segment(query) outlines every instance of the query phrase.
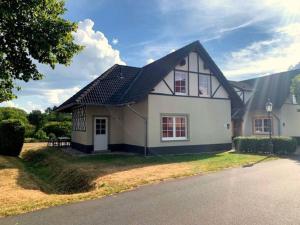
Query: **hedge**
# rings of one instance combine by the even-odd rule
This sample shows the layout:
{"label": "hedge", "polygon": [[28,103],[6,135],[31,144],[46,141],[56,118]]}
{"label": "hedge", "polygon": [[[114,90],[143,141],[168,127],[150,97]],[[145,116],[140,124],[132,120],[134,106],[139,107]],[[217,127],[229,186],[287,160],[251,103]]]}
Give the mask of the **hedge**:
{"label": "hedge", "polygon": [[48,136],[51,133],[55,134],[56,137],[66,136],[69,137],[71,136],[72,125],[71,122],[67,121],[63,122],[50,122],[46,124],[43,128],[43,129],[46,133]]}
{"label": "hedge", "polygon": [[4,120],[0,122],[0,154],[4,155],[13,156],[18,156],[21,152],[24,141],[25,128],[22,122],[18,120],[12,119],[8,119],[10,120]]}
{"label": "hedge", "polygon": [[[268,153],[272,152],[271,146],[270,145],[270,141],[269,137],[260,137],[253,136],[249,137],[238,137],[234,138],[234,145],[236,150],[240,152],[255,153]],[[294,138],[290,137],[272,137],[273,151],[273,153],[278,154],[290,154],[296,151],[297,146],[297,142]]]}

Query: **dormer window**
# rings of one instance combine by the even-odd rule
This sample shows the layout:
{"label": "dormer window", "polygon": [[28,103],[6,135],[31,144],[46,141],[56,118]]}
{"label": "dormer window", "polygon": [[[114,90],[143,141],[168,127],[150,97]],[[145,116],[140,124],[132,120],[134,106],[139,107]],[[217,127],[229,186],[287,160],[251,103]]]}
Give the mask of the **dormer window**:
{"label": "dormer window", "polygon": [[187,95],[187,72],[177,71],[175,73],[175,94],[180,95]]}

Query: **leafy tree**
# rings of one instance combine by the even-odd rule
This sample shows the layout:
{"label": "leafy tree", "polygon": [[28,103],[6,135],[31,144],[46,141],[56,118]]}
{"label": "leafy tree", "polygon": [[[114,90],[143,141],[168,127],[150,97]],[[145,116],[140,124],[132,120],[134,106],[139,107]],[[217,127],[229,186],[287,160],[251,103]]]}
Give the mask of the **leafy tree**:
{"label": "leafy tree", "polygon": [[72,119],[71,114],[69,113],[63,113],[57,112],[54,110],[58,107],[54,106],[53,108],[49,107],[45,110],[45,116],[48,122],[49,121],[57,121],[61,122],[66,121],[71,121]]}
{"label": "leafy tree", "polygon": [[297,102],[298,103],[300,103],[300,75],[297,75],[297,76],[293,78],[291,86],[291,92],[294,96],[295,95]]}
{"label": "leafy tree", "polygon": [[27,114],[24,110],[12,107],[0,107],[0,121],[11,119],[16,119],[20,121],[25,125],[29,123],[27,118]]}
{"label": "leafy tree", "polygon": [[36,126],[36,130],[38,130],[42,127],[45,122],[45,117],[40,110],[33,110],[30,114],[29,112],[28,119],[31,124]]}
{"label": "leafy tree", "polygon": [[81,50],[83,46],[75,45],[72,33],[77,30],[77,24],[67,20],[62,17],[66,10],[64,6],[65,2],[61,0],[3,0],[0,3],[0,93],[0,102],[6,101],[16,97],[13,93],[14,88],[20,89],[16,84],[17,80],[28,82],[30,80],[37,80],[41,79],[43,75],[38,71],[35,62],[41,63],[49,65],[54,69],[56,64],[60,64],[69,65],[73,56]]}

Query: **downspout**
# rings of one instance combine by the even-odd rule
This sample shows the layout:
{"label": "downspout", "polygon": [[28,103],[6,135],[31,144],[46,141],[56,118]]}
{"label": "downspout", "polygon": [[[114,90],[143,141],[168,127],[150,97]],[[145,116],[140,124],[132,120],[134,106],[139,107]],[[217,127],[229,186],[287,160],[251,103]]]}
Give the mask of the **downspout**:
{"label": "downspout", "polygon": [[278,135],[281,136],[281,121],[279,117],[274,113],[272,111],[272,115],[277,119],[278,123]]}
{"label": "downspout", "polygon": [[126,106],[139,117],[143,119],[145,124],[145,134],[144,149],[144,156],[147,156],[147,148],[148,142],[147,138],[148,134],[148,126],[147,117],[145,117],[140,113],[138,112],[128,104]]}

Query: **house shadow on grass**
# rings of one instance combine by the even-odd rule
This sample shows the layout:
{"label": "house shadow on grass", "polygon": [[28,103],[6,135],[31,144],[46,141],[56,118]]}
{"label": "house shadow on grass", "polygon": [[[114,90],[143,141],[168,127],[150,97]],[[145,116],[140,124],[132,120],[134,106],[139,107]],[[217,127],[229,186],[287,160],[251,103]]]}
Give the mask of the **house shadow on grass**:
{"label": "house shadow on grass", "polygon": [[[108,175],[113,175],[120,172],[149,167],[149,166],[173,164],[186,162],[184,163],[221,157],[220,152],[214,153],[207,153],[197,154],[148,156],[146,157],[139,155],[110,154],[87,156],[82,157],[76,156],[71,156],[63,152],[60,149],[45,147],[40,148],[40,149],[23,153],[22,157],[22,161],[27,172],[29,172],[37,181],[42,191],[49,194],[62,194],[83,193],[91,190],[95,187],[94,181]],[[23,186],[21,176],[18,180],[19,185]]]}

